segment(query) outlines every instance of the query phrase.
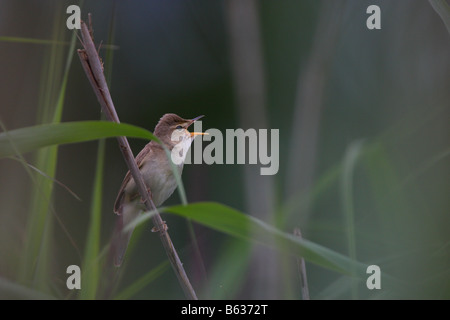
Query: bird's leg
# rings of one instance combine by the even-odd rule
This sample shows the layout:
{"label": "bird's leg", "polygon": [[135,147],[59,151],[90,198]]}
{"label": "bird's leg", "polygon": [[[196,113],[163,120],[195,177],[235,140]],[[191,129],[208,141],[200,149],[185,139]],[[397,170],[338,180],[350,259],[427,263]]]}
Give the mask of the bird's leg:
{"label": "bird's leg", "polygon": [[[151,199],[153,199],[152,194],[152,193],[149,187],[146,187],[147,191],[148,194]],[[141,204],[145,204],[146,203],[146,199],[143,199],[141,196],[141,201],[140,199]]]}
{"label": "bird's leg", "polygon": [[[165,233],[168,229],[168,227],[165,221],[162,221],[162,227]],[[156,226],[151,229],[151,232],[158,232],[160,231],[158,227]],[[150,198],[152,199],[152,195],[151,191],[149,187],[146,187],[148,193]],[[140,199],[141,204],[145,204],[146,200],[141,197],[141,201]]]}
{"label": "bird's leg", "polygon": [[[161,221],[163,222],[162,226],[165,233],[168,229],[168,227],[165,221]],[[156,226],[152,228],[151,231],[152,232],[158,232],[160,231],[158,227],[157,228]]]}

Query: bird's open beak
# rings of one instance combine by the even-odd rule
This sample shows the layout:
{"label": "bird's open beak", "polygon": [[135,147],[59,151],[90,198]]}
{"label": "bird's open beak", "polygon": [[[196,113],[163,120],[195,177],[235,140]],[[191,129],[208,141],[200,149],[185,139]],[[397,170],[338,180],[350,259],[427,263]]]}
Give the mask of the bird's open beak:
{"label": "bird's open beak", "polygon": [[[190,132],[191,137],[195,137],[197,135],[208,135],[208,133],[200,132]],[[201,115],[197,117],[191,120],[190,119],[190,123],[188,127],[194,123],[196,121],[205,116],[203,115]]]}
{"label": "bird's open beak", "polygon": [[191,121],[191,124],[200,119],[205,116],[203,115],[199,115],[201,116],[198,116],[195,118],[189,121]]}
{"label": "bird's open beak", "polygon": [[193,137],[197,135],[209,135],[209,133],[201,132],[192,132],[190,133],[191,137]]}

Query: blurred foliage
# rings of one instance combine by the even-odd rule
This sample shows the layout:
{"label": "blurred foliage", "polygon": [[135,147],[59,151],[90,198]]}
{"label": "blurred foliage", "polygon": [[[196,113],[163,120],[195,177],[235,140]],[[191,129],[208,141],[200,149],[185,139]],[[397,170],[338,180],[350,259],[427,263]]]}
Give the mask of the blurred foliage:
{"label": "blurred foliage", "polygon": [[[280,129],[280,170],[273,180],[276,206],[273,219],[242,217],[262,224],[285,239],[298,226],[305,240],[343,256],[348,256],[367,265],[375,264],[397,281],[382,280],[382,290],[368,290],[363,282],[307,262],[308,283],[312,299],[450,298],[450,214],[449,115],[450,41],[445,14],[437,13],[428,1],[333,0],[275,1],[256,1],[261,37],[268,127]],[[96,42],[118,47],[99,48],[110,80],[112,96],[121,121],[141,128],[104,124],[104,128],[94,131],[101,116],[100,109],[76,56],[72,62],[74,34],[65,27],[67,1],[23,1],[5,0],[0,2],[0,118],[4,132],[0,137],[0,155],[14,156],[38,148],[37,141],[48,141],[46,145],[82,140],[86,142],[56,146],[22,154],[22,161],[0,158],[0,298],[112,298],[175,299],[184,298],[159,241],[147,223],[138,227],[124,265],[119,271],[106,264],[110,239],[116,221],[111,208],[126,169],[115,139],[104,140],[104,152],[93,139],[121,134],[148,137],[162,114],[172,112],[186,118],[204,114],[203,128],[239,128],[230,55],[230,39],[227,16],[231,1],[184,0],[168,1],[136,1],[131,5],[122,1],[86,0],[81,10],[84,20],[92,12]],[[220,210],[213,206],[208,227],[194,222],[194,231],[203,262],[198,262],[184,217],[164,213],[174,244],[200,298],[235,299],[261,297],[252,267],[256,245],[220,232],[221,219],[212,219]],[[192,165],[186,165],[182,176],[188,202],[215,202],[247,213],[244,165]],[[332,43],[326,66],[321,67],[324,86],[320,92],[320,109],[315,149],[290,150],[298,122],[300,84],[319,51],[317,43]],[[301,295],[294,254],[280,250],[277,261],[267,261],[266,268],[279,264],[283,271],[266,284],[277,286],[277,299],[299,299]],[[287,188],[289,158],[312,155],[315,162],[307,188]],[[67,265],[78,264],[93,286],[81,295],[66,289]],[[366,29],[366,8],[372,4],[381,6],[382,30]],[[331,40],[318,26],[328,25],[323,13],[333,5],[340,24]],[[23,138],[24,149],[12,147],[8,136],[45,123],[49,124]],[[67,142],[56,128],[80,121],[85,129],[74,127]],[[145,145],[143,139],[129,139],[135,155]],[[176,192],[164,206],[180,205],[181,199]],[[53,183],[52,177],[77,194],[82,201]],[[24,160],[42,171],[30,170]],[[264,245],[258,252],[270,252]]]}

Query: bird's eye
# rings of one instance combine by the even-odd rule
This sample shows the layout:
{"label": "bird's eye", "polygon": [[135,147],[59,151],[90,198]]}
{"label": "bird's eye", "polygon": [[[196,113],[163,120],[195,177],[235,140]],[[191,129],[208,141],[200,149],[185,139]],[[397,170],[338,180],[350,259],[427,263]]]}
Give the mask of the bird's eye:
{"label": "bird's eye", "polygon": [[182,126],[180,125],[175,128],[179,130],[182,129]]}

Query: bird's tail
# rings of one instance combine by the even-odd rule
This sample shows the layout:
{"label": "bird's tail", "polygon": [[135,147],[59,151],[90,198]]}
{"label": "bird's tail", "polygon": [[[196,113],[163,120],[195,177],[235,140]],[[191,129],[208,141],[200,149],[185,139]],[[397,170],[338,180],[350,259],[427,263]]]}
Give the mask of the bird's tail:
{"label": "bird's tail", "polygon": [[139,216],[140,208],[133,203],[129,203],[123,205],[122,211],[119,217],[115,234],[114,249],[114,263],[117,267],[121,266],[131,237],[135,227],[127,230],[127,227],[129,223]]}

